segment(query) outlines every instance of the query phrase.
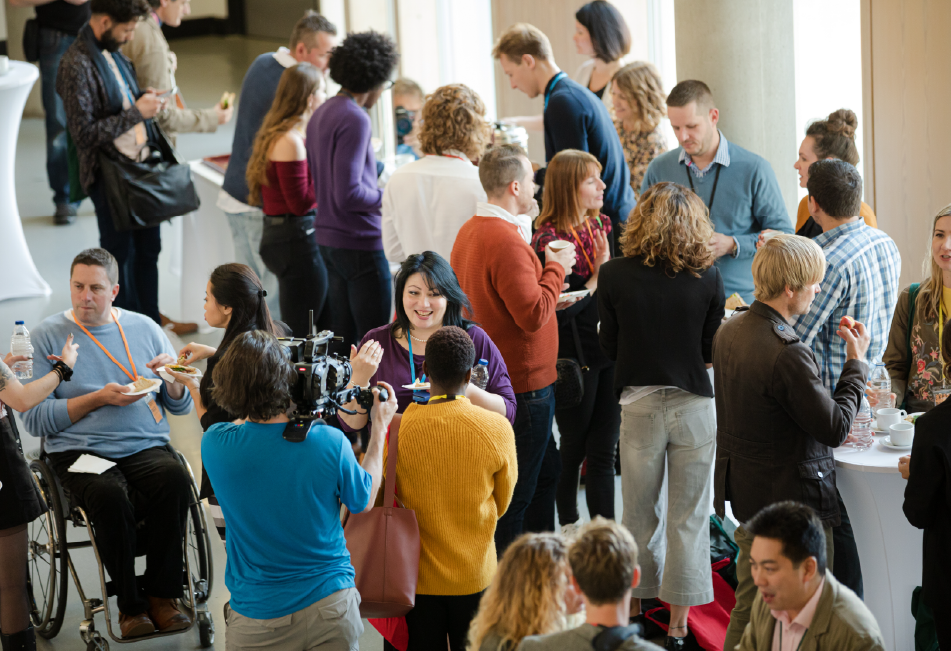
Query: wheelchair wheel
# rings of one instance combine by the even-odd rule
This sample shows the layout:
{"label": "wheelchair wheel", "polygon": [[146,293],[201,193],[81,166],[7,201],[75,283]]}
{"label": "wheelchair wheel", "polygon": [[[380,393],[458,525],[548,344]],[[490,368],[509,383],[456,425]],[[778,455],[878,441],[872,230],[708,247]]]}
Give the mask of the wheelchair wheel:
{"label": "wheelchair wheel", "polygon": [[94,631],[90,634],[90,638],[86,646],[86,651],[109,651],[109,643],[98,631]]}
{"label": "wheelchair wheel", "polygon": [[213,621],[207,612],[199,612],[197,618],[197,622],[199,630],[200,646],[203,648],[209,648],[213,645],[215,632]]}
{"label": "wheelchair wheel", "polygon": [[213,566],[211,555],[210,542],[202,505],[199,501],[190,506],[186,525],[185,552],[188,556],[188,565],[192,574],[192,581],[195,587],[195,603],[201,604],[206,602],[210,596],[213,582]]}
{"label": "wheelchair wheel", "polygon": [[28,586],[32,621],[36,634],[45,639],[52,639],[58,634],[63,623],[68,587],[68,565],[67,561],[65,516],[55,475],[47,463],[41,459],[32,461],[30,465],[34,478],[48,506],[48,510],[29,525]]}

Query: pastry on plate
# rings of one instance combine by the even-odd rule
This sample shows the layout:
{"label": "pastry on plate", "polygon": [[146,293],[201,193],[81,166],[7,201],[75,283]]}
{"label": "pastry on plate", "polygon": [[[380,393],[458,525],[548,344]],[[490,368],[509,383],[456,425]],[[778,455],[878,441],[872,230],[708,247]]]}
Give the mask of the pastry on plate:
{"label": "pastry on plate", "polygon": [[144,391],[151,389],[154,385],[153,380],[148,378],[143,377],[139,376],[133,384],[133,388],[135,392]]}
{"label": "pastry on plate", "polygon": [[165,368],[171,371],[191,375],[199,374],[199,370],[196,368],[182,365],[178,364],[173,364],[171,365],[166,365]]}
{"label": "pastry on plate", "polygon": [[737,293],[733,293],[726,299],[725,306],[725,310],[735,310],[742,306],[746,306],[747,305],[741,296]]}

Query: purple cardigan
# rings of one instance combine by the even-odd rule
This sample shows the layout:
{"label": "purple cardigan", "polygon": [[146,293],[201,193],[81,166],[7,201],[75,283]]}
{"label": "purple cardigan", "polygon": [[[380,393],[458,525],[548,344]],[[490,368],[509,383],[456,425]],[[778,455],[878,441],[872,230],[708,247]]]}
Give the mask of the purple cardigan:
{"label": "purple cardigan", "polygon": [[377,166],[371,143],[371,121],[366,112],[347,96],[339,95],[328,100],[317,109],[309,122],[306,132],[307,159],[313,177],[317,204],[315,222],[317,243],[329,247],[370,251],[383,249],[381,231],[381,205],[383,192],[377,183]]}
{"label": "purple cardigan", "polygon": [[[409,352],[398,343],[392,333],[388,324],[369,331],[361,340],[359,348],[368,340],[372,339],[383,345],[384,351],[377,372],[370,380],[371,385],[382,380],[392,385],[396,392],[399,413],[403,413],[412,402],[412,391],[402,387],[412,383],[409,361]],[[486,390],[503,398],[506,406],[506,416],[509,422],[514,424],[516,405],[515,395],[507,369],[500,352],[484,330],[477,326],[471,326],[468,331],[474,345],[477,359],[486,359],[488,363],[489,378]],[[416,376],[421,377],[421,369],[425,356],[414,354]],[[346,431],[353,431],[341,418],[340,425]]]}

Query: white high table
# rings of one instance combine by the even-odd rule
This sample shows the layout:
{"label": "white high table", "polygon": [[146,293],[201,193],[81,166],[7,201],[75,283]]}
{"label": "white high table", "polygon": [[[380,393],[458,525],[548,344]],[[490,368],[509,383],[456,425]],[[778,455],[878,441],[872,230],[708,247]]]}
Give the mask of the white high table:
{"label": "white high table", "polygon": [[909,454],[910,450],[900,451],[887,448],[880,442],[884,435],[876,435],[872,447],[864,452],[845,447],[834,450],[837,468],[837,486],[845,503],[854,532],[862,567],[865,602],[877,620],[883,634],[886,648],[895,651],[913,651],[915,621],[911,613],[911,599],[914,588],[922,583],[922,532],[909,524],[902,510],[906,481],[900,476],[897,467],[899,457]]}
{"label": "white high table", "polygon": [[16,147],[22,115],[29,92],[40,75],[35,65],[10,60],[10,70],[0,77],[0,246],[0,300],[51,295],[51,288],[38,272],[26,243],[16,200],[14,170]]}

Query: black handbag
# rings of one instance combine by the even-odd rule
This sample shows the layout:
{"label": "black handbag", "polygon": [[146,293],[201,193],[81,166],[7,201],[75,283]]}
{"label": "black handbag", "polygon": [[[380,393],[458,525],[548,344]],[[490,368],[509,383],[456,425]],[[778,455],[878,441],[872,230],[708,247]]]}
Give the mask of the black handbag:
{"label": "black handbag", "polygon": [[197,210],[200,203],[191,175],[191,168],[179,155],[160,126],[149,119],[146,124],[149,134],[150,157],[144,161],[135,161],[121,154],[113,158],[100,149],[98,154],[101,182],[112,213],[115,229],[119,232],[155,227],[162,222]]}
{"label": "black handbag", "polygon": [[40,58],[39,29],[39,24],[36,18],[30,18],[25,22],[22,43],[24,53],[24,57],[27,62],[34,63],[38,62]]}
{"label": "black handbag", "polygon": [[556,409],[568,409],[576,407],[581,403],[584,392],[584,381],[583,374],[587,372],[588,368],[585,364],[576,322],[572,317],[571,324],[576,352],[578,359],[568,358],[557,358],[556,367],[558,376],[554,388]]}

